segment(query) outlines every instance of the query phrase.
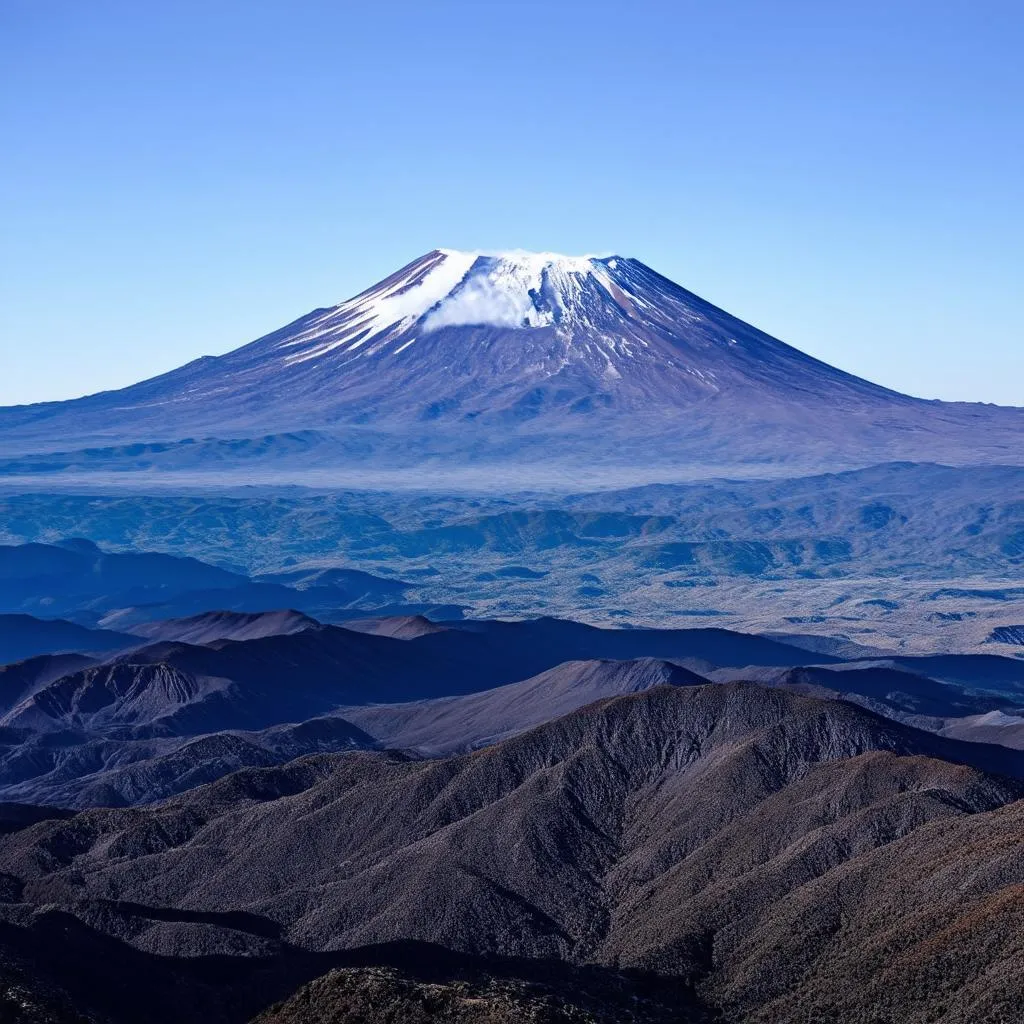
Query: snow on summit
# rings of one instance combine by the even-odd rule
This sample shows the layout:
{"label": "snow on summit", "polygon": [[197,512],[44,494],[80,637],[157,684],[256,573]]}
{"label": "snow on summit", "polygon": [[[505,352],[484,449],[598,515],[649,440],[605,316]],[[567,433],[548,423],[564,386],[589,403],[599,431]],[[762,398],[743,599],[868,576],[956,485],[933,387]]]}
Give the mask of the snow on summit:
{"label": "snow on summit", "polygon": [[[324,323],[342,320],[345,328],[316,343],[316,332],[294,337],[282,343],[282,349],[292,349],[287,362],[296,363],[317,358],[341,348],[352,353],[375,340],[385,340],[416,325],[424,332],[455,326],[487,326],[519,329],[566,325],[580,318],[586,280],[598,283],[610,299],[616,291],[607,262],[592,256],[573,257],[554,253],[463,251],[439,248],[407,266],[374,287],[324,314]],[[416,339],[409,338],[399,351],[407,349]]]}
{"label": "snow on summit", "polygon": [[[823,396],[879,396],[880,389],[821,364],[727,315],[633,259],[616,256],[571,256],[548,252],[431,250],[352,299],[306,317],[217,361],[225,374],[232,366],[232,388],[263,378],[282,394],[289,380],[307,404],[313,395],[344,420],[381,423],[388,418],[468,422],[496,413],[517,423],[544,418],[561,406],[572,415],[613,407],[640,412],[686,408],[726,392],[765,396],[798,390]],[[313,411],[304,422],[316,421],[322,413]],[[298,398],[291,411],[300,423]]]}
{"label": "snow on summit", "polygon": [[[611,294],[607,268],[593,256],[573,257],[552,253],[533,253],[521,251],[471,254],[442,250],[446,258],[463,259],[468,255],[475,255],[470,271],[424,320],[425,330],[448,326],[482,325],[515,328],[549,326],[556,322],[558,312],[570,313],[579,301],[581,293],[581,278],[590,277],[600,282]],[[545,296],[554,303],[544,303]]]}

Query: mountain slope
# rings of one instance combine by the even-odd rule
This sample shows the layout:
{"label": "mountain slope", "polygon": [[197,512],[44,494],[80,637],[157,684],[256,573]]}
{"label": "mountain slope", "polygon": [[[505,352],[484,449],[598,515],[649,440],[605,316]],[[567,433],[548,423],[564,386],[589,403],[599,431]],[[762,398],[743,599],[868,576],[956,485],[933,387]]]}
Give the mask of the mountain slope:
{"label": "mountain slope", "polygon": [[[80,537],[51,544],[33,543],[0,546],[0,613],[28,613],[51,620],[60,614],[86,625],[98,624],[115,631],[133,633],[137,625],[151,638],[241,636],[291,629],[263,612],[284,615],[283,608],[323,614],[329,618],[391,610],[421,611],[422,606],[401,603],[411,584],[358,570],[336,568],[286,572],[254,578],[188,557],[149,551],[107,551]],[[0,662],[7,637],[29,636],[27,630],[0,630]],[[8,658],[24,656],[12,641]],[[105,644],[97,636],[98,650],[127,645]],[[59,647],[40,646],[36,652],[68,648],[63,642]],[[172,619],[195,619],[194,623],[165,624]],[[85,636],[75,649],[89,649]],[[459,609],[444,605],[448,614],[457,614]],[[206,615],[211,616],[206,628],[202,624]],[[158,619],[166,625],[152,625]]]}
{"label": "mountain slope", "polygon": [[287,635],[320,625],[315,619],[293,610],[255,613],[220,611],[204,613],[182,619],[165,619],[133,626],[133,634],[151,641],[174,641],[191,644],[204,644],[219,640],[246,640],[278,635]]}
{"label": "mountain slope", "polygon": [[470,695],[405,703],[347,707],[301,723],[276,725],[256,732],[224,731],[193,738],[163,735],[163,730],[135,729],[141,738],[66,730],[56,733],[14,727],[0,730],[0,790],[6,800],[65,807],[120,806],[151,803],[221,777],[241,768],[273,766],[304,755],[358,748],[405,748],[429,756],[471,749],[523,731],[599,699],[663,685],[692,685],[706,681],[677,666],[649,659],[632,662],[577,662],[559,666],[532,679]]}
{"label": "mountain slope", "polygon": [[[967,1022],[969,1005],[999,1006],[1020,995],[1018,919],[1021,866],[1021,784],[983,773],[986,749],[920,733],[845,704],[745,686],[661,687],[599,703],[478,753],[438,761],[410,762],[364,753],[310,757],[276,769],[242,772],[151,809],[85,812],[65,821],[41,821],[0,841],[0,868],[15,899],[0,911],[23,919],[28,907],[63,908],[103,933],[157,955],[282,953],[281,942],[324,951],[411,938],[485,955],[542,957],[621,965],[694,981],[736,1020],[804,1021],[809,1006],[820,1019],[924,1023],[949,1006],[948,1021]],[[951,970],[923,974],[907,967],[935,948]],[[981,954],[988,973],[975,975]]]}
{"label": "mountain slope", "polygon": [[229,729],[258,729],[328,713],[341,705],[393,702],[469,693],[523,680],[571,659],[702,658],[723,666],[748,664],[789,665],[805,660],[797,649],[760,637],[714,629],[672,630],[600,629],[562,620],[540,619],[526,622],[448,622],[445,628],[408,639],[325,626],[312,626],[297,632],[237,641],[221,639],[200,645],[177,642],[156,642],[97,665],[91,665],[46,683],[0,717],[0,725],[46,732],[77,730],[124,733],[128,729],[136,739],[156,735],[194,735]]}
{"label": "mountain slope", "polygon": [[467,695],[400,704],[339,708],[338,714],[373,737],[382,747],[411,749],[429,756],[459,752],[494,743],[554,719],[597,700],[665,685],[698,685],[707,680],[683,668],[657,659],[641,659],[633,661],[576,661],[563,663],[530,679]]}
{"label": "mountain slope", "polygon": [[244,768],[272,767],[306,755],[375,747],[374,739],[338,716],[315,718],[302,723],[279,725],[255,732],[228,731],[192,738],[164,737],[136,740],[124,740],[67,732],[55,737],[46,734],[0,733],[0,784],[5,798],[31,805],[67,808],[120,807],[152,803],[216,780]]}
{"label": "mountain slope", "polygon": [[[524,470],[559,465],[573,456],[642,473],[645,467],[664,473],[686,462],[709,466],[774,463],[808,466],[861,465],[897,457],[964,463],[1015,461],[1024,410],[926,402],[895,393],[826,365],[747,325],[661,276],[637,260],[512,253],[489,255],[435,249],[348,302],[318,311],[225,356],[204,359],[132,387],[69,402],[0,409],[0,453],[7,455],[6,474],[120,468],[209,469],[223,474],[255,462],[267,469],[286,458],[284,471],[334,466],[409,468],[431,457],[467,468],[512,462]],[[89,450],[68,451],[68,436]],[[593,424],[600,424],[604,444],[595,443]],[[677,446],[671,457],[663,453],[669,439]],[[629,448],[608,447],[611,436]]]}
{"label": "mountain slope", "polygon": [[376,699],[422,697],[448,680],[453,666],[442,658],[423,665],[405,641],[362,634],[338,628],[314,626],[296,633],[260,637],[246,641],[219,640],[198,646],[180,642],[158,642],[99,665],[88,667],[55,680],[9,711],[1,720],[4,725],[41,731],[79,730],[96,731],[133,729],[135,735],[193,735],[234,728],[263,728],[283,722],[298,721],[332,710],[337,704]]}
{"label": "mountain slope", "polygon": [[101,610],[131,603],[151,603],[193,591],[225,592],[249,582],[247,577],[191,558],[144,551],[107,552],[86,539],[72,538],[53,544],[32,543],[0,546],[0,610],[13,613],[23,612],[44,614],[50,617],[95,608]]}
{"label": "mountain slope", "polygon": [[63,654],[59,655],[43,655],[0,666],[0,710],[7,711],[53,681],[94,663],[96,659],[80,654]]}
{"label": "mountain slope", "polygon": [[[418,686],[462,687],[461,678],[489,687],[478,692],[398,703],[375,702],[335,707],[338,694],[358,692],[359,680],[340,677],[342,661],[332,664],[293,648],[281,665],[313,678],[296,704],[261,691],[260,682],[243,672],[224,690],[189,692],[190,675],[180,676],[182,700],[162,689],[162,674],[139,676],[139,666],[124,665],[129,679],[155,687],[148,697],[130,691],[106,709],[97,693],[86,700],[93,713],[43,717],[41,709],[58,710],[53,694],[40,702],[24,701],[45,686],[44,672],[60,674],[55,664],[13,673],[8,706],[21,705],[0,731],[0,791],[6,800],[71,807],[118,806],[153,802],[248,766],[269,766],[309,754],[358,747],[404,749],[433,758],[496,743],[597,700],[665,685],[698,685],[707,682],[749,681],[813,697],[848,700],[895,720],[947,736],[1019,749],[1021,703],[999,695],[975,693],[893,668],[819,667],[718,669],[697,660],[706,679],[679,665],[657,659],[569,661],[520,682],[490,686],[498,678],[492,660],[507,671],[509,658],[480,652],[477,669],[453,659],[414,655],[410,662],[393,657],[403,649],[386,646],[377,653],[386,663],[390,687],[402,687],[410,668]],[[219,731],[189,739],[207,721],[209,728],[252,721],[254,714],[288,720],[311,706],[326,713],[301,723],[276,725],[257,732]],[[1019,772],[1017,755],[988,753],[990,766],[1011,774]],[[376,676],[362,675],[362,685],[374,693]],[[274,678],[274,651],[262,653]],[[100,672],[91,678],[112,683],[117,679]],[[171,648],[172,658],[190,652]],[[165,663],[162,673],[175,672]]]}
{"label": "mountain slope", "polygon": [[90,629],[72,622],[59,619],[42,619],[26,614],[0,614],[0,665],[21,661],[43,655],[79,652],[99,653],[125,649],[143,642],[138,636],[102,629]]}

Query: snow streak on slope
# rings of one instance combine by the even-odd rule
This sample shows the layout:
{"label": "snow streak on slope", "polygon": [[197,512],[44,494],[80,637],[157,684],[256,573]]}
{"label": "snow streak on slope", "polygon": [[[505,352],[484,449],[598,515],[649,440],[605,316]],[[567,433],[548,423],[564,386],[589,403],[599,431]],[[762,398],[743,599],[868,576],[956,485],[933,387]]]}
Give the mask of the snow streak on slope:
{"label": "snow streak on slope", "polygon": [[[353,351],[371,339],[385,341],[419,319],[448,295],[463,279],[475,260],[475,255],[468,253],[447,251],[436,255],[424,265],[415,264],[357,297],[328,312],[306,332],[282,342],[282,350],[299,349],[298,353],[289,356],[285,362],[294,363],[316,358],[339,348]],[[343,324],[339,331],[339,313]]]}

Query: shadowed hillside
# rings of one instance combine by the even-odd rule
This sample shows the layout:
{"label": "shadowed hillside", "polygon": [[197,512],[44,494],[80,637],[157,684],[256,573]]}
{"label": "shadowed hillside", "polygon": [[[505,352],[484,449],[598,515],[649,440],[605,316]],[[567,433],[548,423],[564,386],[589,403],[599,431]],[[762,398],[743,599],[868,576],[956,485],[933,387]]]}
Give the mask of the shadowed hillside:
{"label": "shadowed hillside", "polygon": [[[319,951],[413,939],[483,956],[519,956],[620,965],[690,981],[734,1020],[799,1021],[806,1010],[843,1019],[925,1022],[947,1003],[956,1022],[957,991],[965,986],[993,1006],[1017,996],[1015,893],[1024,880],[1019,852],[1021,784],[983,771],[993,748],[944,740],[846,705],[748,685],[658,687],[596,704],[474,754],[420,763],[361,753],[310,756],[280,768],[242,771],[148,810],[93,811],[29,826],[0,842],[0,866],[13,899],[3,912],[19,920],[34,907],[62,906],[90,926],[148,953],[281,956],[286,944]],[[893,966],[925,955],[924,942],[940,949],[955,971],[923,974]],[[968,968],[986,948],[984,994]]]}

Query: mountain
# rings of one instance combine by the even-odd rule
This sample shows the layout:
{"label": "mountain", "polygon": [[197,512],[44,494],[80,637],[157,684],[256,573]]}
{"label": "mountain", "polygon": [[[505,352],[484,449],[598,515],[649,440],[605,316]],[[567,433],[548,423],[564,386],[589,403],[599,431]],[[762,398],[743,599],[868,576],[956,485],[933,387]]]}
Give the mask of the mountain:
{"label": "mountain", "polygon": [[[67,819],[39,821],[0,839],[1,918],[20,928],[58,913],[68,922],[46,945],[55,960],[88,927],[114,967],[154,957],[164,965],[205,957],[225,984],[259,964],[287,963],[296,950],[327,954],[410,941],[487,960],[513,957],[615,968],[650,986],[693,988],[728,1021],[794,1023],[810,1019],[899,1022],[998,1020],[1023,998],[1019,969],[1022,783],[988,773],[991,749],[922,733],[848,704],[742,684],[653,688],[597,703],[479,752],[420,762],[362,751],[304,758],[282,767],[242,771],[151,808],[85,811]],[[178,998],[213,998],[183,971]],[[221,1019],[195,1010],[188,1019]],[[110,998],[102,984],[91,999]]]}
{"label": "mountain", "polygon": [[[923,715],[960,716],[1019,707],[1024,696],[1024,662],[992,656],[901,657],[882,661],[844,662],[830,655],[814,654],[815,674],[791,675],[793,669],[808,665],[808,652],[772,639],[720,629],[602,629],[570,621],[543,618],[529,621],[456,620],[424,628],[414,619],[378,620],[370,633],[319,624],[293,613],[260,617],[214,614],[190,622],[151,626],[154,635],[191,633],[194,642],[161,638],[99,663],[76,664],[62,674],[12,673],[11,693],[0,726],[50,733],[72,730],[132,737],[192,736],[229,729],[260,729],[330,713],[342,706],[381,704],[478,693],[513,683],[522,685],[509,696],[518,718],[506,728],[523,728],[630,684],[632,659],[657,659],[687,666],[699,676],[717,668],[716,677],[818,685],[833,690],[882,699],[883,707]],[[493,715],[494,725],[508,717],[499,694],[459,705],[466,742],[483,740],[488,733],[468,721]],[[686,677],[686,669],[651,665],[638,671],[637,679]],[[565,662],[610,662],[564,668]],[[399,742],[389,727],[379,739]],[[538,682],[522,682],[564,666]],[[361,718],[354,723],[374,734]],[[978,692],[965,698],[963,688]]]}
{"label": "mountain", "polygon": [[421,615],[389,616],[350,620],[345,622],[345,628],[357,631],[403,639],[413,639],[419,636],[442,631],[447,627],[440,625]]}
{"label": "mountain", "polygon": [[493,743],[559,717],[575,709],[601,699],[665,685],[696,685],[708,681],[678,665],[654,659],[640,659],[632,661],[576,661],[563,663],[528,680],[467,695],[400,704],[339,708],[337,713],[375,739],[381,747],[408,748],[425,755],[456,753]]}
{"label": "mountain", "polygon": [[[135,643],[135,633],[155,639],[238,637],[293,630],[313,621],[301,612],[315,612],[330,620],[362,615],[429,610],[461,615],[459,605],[409,605],[402,600],[411,585],[403,581],[345,568],[294,570],[255,578],[192,558],[151,551],[108,551],[83,538],[72,538],[53,544],[32,543],[0,546],[0,613],[29,613],[49,621],[62,614],[86,626],[101,625],[111,632],[105,637],[97,630],[91,647],[84,632],[76,642],[62,640],[58,625],[30,625],[24,617],[0,624],[0,662],[20,657],[61,650],[109,650]],[[131,634],[127,643],[114,634]],[[71,623],[62,628],[71,637]]]}
{"label": "mountain", "polygon": [[[0,671],[0,683],[13,672],[4,706],[15,709],[0,729],[0,794],[5,800],[66,807],[119,806],[148,803],[180,793],[244,767],[266,767],[311,754],[358,748],[398,748],[418,756],[442,756],[496,743],[597,700],[665,685],[700,685],[706,681],[683,666],[643,657],[633,661],[578,661],[564,663],[529,679],[468,694],[406,702],[334,706],[340,695],[353,693],[352,684],[323,671],[296,701],[262,695],[252,680],[241,678],[210,698],[199,687],[191,703],[180,698],[190,680],[165,665],[162,673],[142,675],[136,665],[126,675],[139,688],[101,708],[102,692],[91,696],[92,713],[55,714],[62,691],[89,677],[73,674],[38,701],[28,699],[45,688],[44,666],[30,672],[31,661]],[[719,682],[746,680],[808,696],[852,701],[889,718],[950,737],[1021,749],[1021,704],[1002,696],[974,693],[892,669],[859,669],[841,672],[819,667],[720,669],[700,661],[706,676]],[[438,690],[460,686],[456,660],[414,660],[422,685],[431,679]],[[1013,775],[1019,771],[1018,755],[989,748],[987,755],[993,768]],[[473,677],[476,686],[493,682],[495,673],[483,661]],[[239,730],[239,723],[276,719],[282,722],[256,731]],[[380,653],[401,686],[402,664],[384,654]],[[297,724],[288,720],[318,706],[324,712]],[[180,691],[165,688],[167,677],[178,679]],[[373,689],[373,676],[364,676],[366,687]]]}
{"label": "mountain", "polygon": [[[508,681],[521,680],[567,661],[600,659],[625,660],[640,658],[705,660],[721,667],[739,667],[752,664],[789,666],[807,661],[804,651],[778,641],[751,634],[712,627],[675,629],[600,628],[579,622],[546,616],[518,621],[470,619],[440,623],[446,628],[408,640],[418,652],[448,652],[461,658],[490,658],[496,672],[513,676]],[[814,659],[820,664],[838,663],[840,659],[821,654]]]}
{"label": "mountain", "polygon": [[254,613],[221,611],[209,612],[181,619],[167,619],[133,626],[134,635],[153,641],[177,641],[190,644],[204,644],[219,640],[248,640],[277,635],[286,635],[321,625],[314,619],[297,611],[286,610]]}
{"label": "mountain", "polygon": [[218,640],[202,645],[164,641],[144,646],[101,664],[86,667],[50,682],[0,718],[4,726],[43,732],[61,732],[68,729],[133,735],[140,738],[156,735],[195,735],[227,729],[257,729],[302,720],[331,710],[339,704],[384,699],[405,699],[436,693],[439,686],[454,689],[476,683],[455,675],[453,663],[443,655],[424,661],[406,641],[319,626],[293,633],[265,636],[246,641]]}
{"label": "mountain", "polygon": [[773,686],[781,686],[801,692],[820,693],[860,703],[897,720],[918,722],[928,718],[957,720],[994,711],[1019,713],[1024,705],[1024,688],[1018,686],[986,692],[959,684],[953,684],[884,662],[879,664],[863,663],[823,666],[806,665],[789,668],[748,666],[741,669],[710,669],[705,672],[708,679],[717,682],[744,681]]}
{"label": "mountain", "polygon": [[1001,710],[988,711],[984,714],[945,719],[935,723],[936,729],[941,735],[974,742],[995,743],[1024,751],[1024,717],[1018,708],[1017,713],[1009,714]]}
{"label": "mountain", "polygon": [[240,769],[276,766],[307,755],[377,747],[374,739],[343,719],[335,716],[316,718],[297,724],[282,724],[255,732],[233,731],[219,732],[194,738],[162,737],[134,740],[67,731],[57,735],[0,728],[0,784],[5,795],[22,806],[73,808],[130,806],[152,803],[216,780]]}
{"label": "mountain", "polygon": [[[149,632],[159,639],[102,662],[77,655],[40,657],[0,669],[0,789],[8,800],[65,806],[122,805],[161,799],[246,766],[269,766],[303,755],[352,747],[415,747],[432,754],[474,747],[527,729],[594,700],[661,684],[685,685],[703,681],[687,669],[657,659],[669,657],[737,666],[753,659],[769,664],[793,664],[804,652],[770,640],[719,630],[605,630],[554,620],[527,622],[451,622],[441,625],[409,617],[365,623],[371,633],[320,625],[294,613],[247,616],[214,613],[191,621],[150,624]],[[1005,698],[967,705],[971,712],[1013,707]],[[945,703],[942,711],[953,716],[960,705]],[[185,632],[193,642],[175,639]]]}
{"label": "mountain", "polygon": [[261,470],[276,479],[300,478],[304,471],[349,468],[369,476],[409,470],[430,461],[483,479],[500,466],[522,478],[551,481],[571,466],[577,475],[598,466],[632,480],[678,478],[733,466],[763,474],[765,466],[832,469],[900,458],[968,464],[1017,461],[1024,410],[923,401],[869,383],[799,352],[683,289],[635,259],[510,252],[492,255],[434,249],[349,301],[313,312],[223,357],[207,357],[132,387],[72,401],[0,409],[0,472],[19,477],[40,473],[154,469],[210,473],[223,480]]}
{"label": "mountain", "polygon": [[[253,616],[212,613],[193,619],[149,624],[152,641],[102,662],[78,655],[46,656],[0,668],[0,794],[5,800],[73,807],[132,805],[163,799],[247,766],[268,767],[305,755],[354,748],[397,749],[418,758],[443,756],[494,744],[597,700],[665,685],[748,682],[808,696],[851,701],[888,718],[947,736],[1021,749],[1019,735],[1024,707],[1024,661],[988,656],[902,658],[846,661],[765,638],[716,629],[660,630],[595,628],[562,620],[433,622],[413,616],[358,621],[353,629],[324,626],[296,612]],[[989,749],[989,766],[1017,775],[1018,754]],[[866,649],[850,643],[847,655],[863,655]]]}
{"label": "mountain", "polygon": [[51,682],[95,663],[97,659],[75,653],[70,654],[42,655],[0,666],[0,709],[6,711]]}
{"label": "mountain", "polygon": [[223,731],[192,738],[161,735],[142,738],[108,737],[100,728],[93,732],[34,732],[17,726],[0,729],[0,792],[6,800],[64,807],[124,806],[154,802],[214,780],[245,767],[268,767],[311,754],[358,748],[412,750],[416,756],[439,756],[481,747],[533,728],[596,700],[666,685],[697,685],[707,681],[681,667],[653,659],[620,662],[598,661],[565,663],[530,679],[458,697],[442,697],[405,703],[346,706],[298,724],[280,724],[255,732]]}
{"label": "mountain", "polygon": [[143,642],[138,636],[101,629],[90,629],[72,622],[58,619],[42,619],[26,614],[0,614],[0,665],[36,657],[40,655],[78,652],[99,653],[125,649]]}
{"label": "mountain", "polygon": [[788,665],[801,662],[803,652],[772,640],[715,629],[669,630],[599,629],[567,621],[541,619],[525,622],[457,621],[410,639],[316,624],[303,629],[244,640],[218,639],[202,644],[158,640],[98,664],[90,664],[38,686],[0,717],[1,726],[55,734],[70,730],[145,738],[153,736],[191,736],[228,729],[259,729],[325,714],[343,705],[394,702],[471,693],[523,680],[572,660],[653,658],[704,659],[721,666]]}
{"label": "mountain", "polygon": [[23,612],[52,618],[60,614],[73,615],[95,622],[105,611],[130,605],[156,605],[196,593],[230,593],[249,583],[246,576],[196,559],[155,552],[126,551],[118,552],[106,551],[84,538],[70,538],[54,544],[35,543],[0,545],[0,612]]}

